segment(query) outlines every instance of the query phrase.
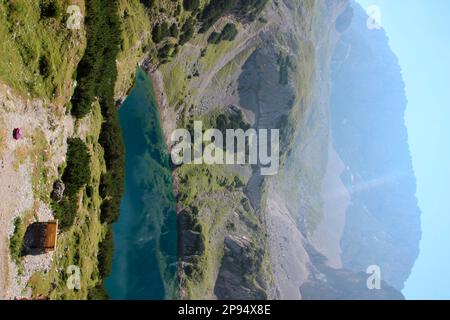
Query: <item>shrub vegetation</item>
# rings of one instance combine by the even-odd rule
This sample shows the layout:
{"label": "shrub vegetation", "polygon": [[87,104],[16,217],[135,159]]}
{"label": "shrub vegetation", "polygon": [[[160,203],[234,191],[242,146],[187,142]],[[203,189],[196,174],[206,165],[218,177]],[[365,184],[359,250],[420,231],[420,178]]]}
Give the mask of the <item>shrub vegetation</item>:
{"label": "shrub vegetation", "polygon": [[20,217],[17,217],[14,221],[14,232],[12,236],[11,235],[9,243],[11,258],[17,263],[19,262],[22,252],[23,238],[24,232],[25,234],[24,225]]}
{"label": "shrub vegetation", "polygon": [[82,140],[78,138],[68,140],[67,164],[62,177],[64,183],[66,187],[65,192],[66,194],[71,196],[77,194],[82,187],[88,183],[89,183],[91,175],[90,168],[90,157],[88,148]]}
{"label": "shrub vegetation", "polygon": [[199,8],[200,4],[200,0],[183,0],[183,8],[187,11],[195,11]]}
{"label": "shrub vegetation", "polygon": [[79,199],[79,193],[82,187],[89,183],[91,178],[89,150],[83,141],[78,138],[68,140],[67,164],[62,179],[65,185],[65,190],[63,199],[58,203],[54,205],[55,214],[59,221],[60,227],[64,230],[70,228],[73,224],[77,215]]}
{"label": "shrub vegetation", "polygon": [[188,42],[193,36],[195,31],[195,27],[196,21],[192,17],[188,17],[182,27],[181,31],[181,33],[182,31],[179,42],[181,46],[182,45]]}
{"label": "shrub vegetation", "polygon": [[61,9],[60,5],[57,1],[49,0],[45,0],[41,2],[39,6],[40,8],[40,14],[42,18],[54,18],[58,17],[61,13]]}
{"label": "shrub vegetation", "polygon": [[236,27],[233,23],[229,23],[225,25],[226,26],[222,29],[221,33],[216,32],[212,32],[208,39],[208,43],[214,44],[218,44],[222,41],[233,41],[236,37],[238,33],[238,31]]}

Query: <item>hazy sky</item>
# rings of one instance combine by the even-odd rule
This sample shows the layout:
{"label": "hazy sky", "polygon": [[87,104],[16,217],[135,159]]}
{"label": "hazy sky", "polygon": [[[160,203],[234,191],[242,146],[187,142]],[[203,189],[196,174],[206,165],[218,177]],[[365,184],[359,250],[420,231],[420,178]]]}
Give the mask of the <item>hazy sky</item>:
{"label": "hazy sky", "polygon": [[406,87],[408,103],[405,119],[408,130],[414,169],[417,177],[417,195],[422,213],[422,237],[420,255],[403,292],[407,299],[450,299],[450,0],[357,0],[366,8],[371,5],[377,5],[381,11],[381,24],[388,34],[391,46],[399,59]]}

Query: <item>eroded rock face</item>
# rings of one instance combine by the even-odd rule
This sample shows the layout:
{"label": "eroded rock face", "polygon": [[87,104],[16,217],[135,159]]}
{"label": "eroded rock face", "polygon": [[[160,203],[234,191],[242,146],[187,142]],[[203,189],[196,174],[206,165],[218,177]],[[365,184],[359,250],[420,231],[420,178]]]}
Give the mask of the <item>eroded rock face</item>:
{"label": "eroded rock face", "polygon": [[255,276],[258,272],[259,263],[262,261],[262,257],[257,257],[261,253],[254,248],[249,240],[244,237],[236,236],[227,236],[224,241],[225,251],[222,261],[222,265],[215,286],[214,292],[217,298],[224,300],[236,299],[241,300],[267,299],[266,291],[267,287],[265,280],[260,277]]}
{"label": "eroded rock face", "polygon": [[295,98],[294,93],[294,88],[288,84],[287,79],[290,67],[284,65],[285,62],[281,63],[279,53],[275,47],[270,46],[256,51],[246,62],[243,67],[243,71],[239,79],[238,92],[241,106],[255,114],[256,122],[254,126],[257,128],[270,129],[275,128],[279,129],[282,116],[288,114],[293,106]]}
{"label": "eroded rock face", "polygon": [[[294,65],[288,67],[289,56],[285,57],[281,57],[275,46],[268,46],[264,48],[256,50],[250,57],[243,66],[241,74],[238,81],[238,92],[241,107],[249,112],[253,113],[255,121],[253,125],[254,129],[281,129],[283,120],[287,118],[289,113],[294,106],[295,96],[295,90],[292,85],[288,80],[289,74],[293,71]],[[261,189],[264,178],[260,174],[260,170],[256,167],[246,187],[246,193],[254,209],[259,211],[261,207]],[[267,42],[273,44],[275,40],[273,39]]]}
{"label": "eroded rock face", "polygon": [[179,249],[179,255],[185,257],[196,256],[201,255],[204,251],[204,239],[202,239],[201,232],[199,225],[196,226],[196,222],[192,218],[191,214],[185,210],[178,214],[178,224],[180,231],[178,251]]}

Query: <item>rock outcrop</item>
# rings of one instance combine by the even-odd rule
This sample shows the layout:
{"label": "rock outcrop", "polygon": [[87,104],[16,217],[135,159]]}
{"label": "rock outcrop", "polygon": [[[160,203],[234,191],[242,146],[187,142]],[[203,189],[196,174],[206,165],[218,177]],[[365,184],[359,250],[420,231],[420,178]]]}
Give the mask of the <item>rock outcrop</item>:
{"label": "rock outcrop", "polygon": [[64,181],[58,180],[54,182],[53,186],[53,190],[51,194],[51,198],[56,202],[60,202],[63,198],[64,192],[65,190],[65,186],[63,182]]}

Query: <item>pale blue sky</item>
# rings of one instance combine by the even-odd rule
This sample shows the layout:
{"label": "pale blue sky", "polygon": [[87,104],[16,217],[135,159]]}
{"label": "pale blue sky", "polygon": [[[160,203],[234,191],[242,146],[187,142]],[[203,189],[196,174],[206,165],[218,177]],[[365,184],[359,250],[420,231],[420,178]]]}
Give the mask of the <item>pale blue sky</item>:
{"label": "pale blue sky", "polygon": [[357,0],[366,8],[370,5],[378,5],[381,10],[381,24],[388,34],[391,47],[399,59],[406,87],[408,103],[405,119],[409,135],[409,140],[417,182],[417,195],[422,213],[422,230],[421,253],[403,292],[407,299],[450,299],[450,92],[450,0]]}

